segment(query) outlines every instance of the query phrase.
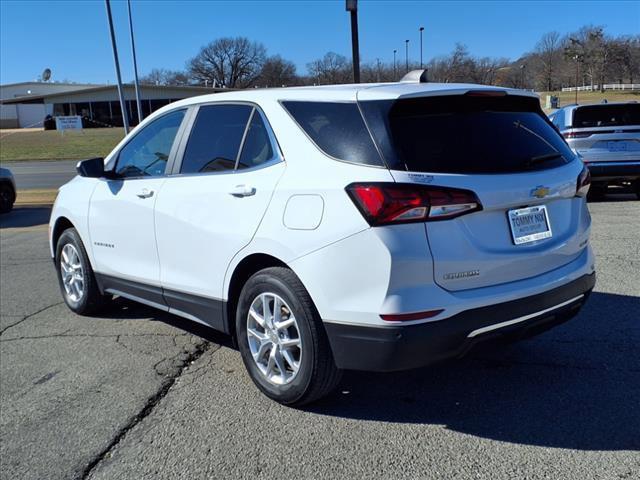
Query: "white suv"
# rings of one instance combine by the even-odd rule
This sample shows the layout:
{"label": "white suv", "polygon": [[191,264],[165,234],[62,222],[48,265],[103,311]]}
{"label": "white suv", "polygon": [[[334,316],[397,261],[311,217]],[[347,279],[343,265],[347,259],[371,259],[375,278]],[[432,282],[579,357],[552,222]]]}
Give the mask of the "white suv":
{"label": "white suv", "polygon": [[589,243],[590,217],[584,197],[589,187],[589,174],[542,112],[537,97],[526,92],[486,86],[407,82],[227,92],[175,102],[154,113],[121,142],[107,158],[79,162],[78,176],[61,188],[50,221],[50,244],[64,298],[71,310],[84,315],[96,311],[111,295],[126,297],[233,335],[252,380],[266,395],[284,404],[304,404],[327,394],[337,385],[342,369],[385,371],[408,369],[465,353],[476,342],[502,335],[514,340],[541,331],[576,315],[595,284],[594,259]]}

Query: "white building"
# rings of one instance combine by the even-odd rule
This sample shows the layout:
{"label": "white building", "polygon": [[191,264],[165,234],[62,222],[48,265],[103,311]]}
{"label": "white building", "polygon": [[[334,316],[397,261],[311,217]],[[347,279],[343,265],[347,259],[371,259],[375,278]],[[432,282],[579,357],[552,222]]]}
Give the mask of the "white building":
{"label": "white building", "polygon": [[[58,116],[79,115],[83,117],[83,123],[87,126],[123,126],[120,102],[116,85],[91,85],[44,83],[33,82],[0,86],[2,114],[1,128],[42,127],[46,115]],[[140,93],[143,116],[147,116],[152,112],[173,101],[194,96],[219,92],[225,89],[194,86],[170,86],[140,85]],[[130,126],[137,124],[137,110],[134,85],[124,84],[123,89]]]}
{"label": "white building", "polygon": [[52,114],[52,107],[44,104],[12,104],[8,105],[3,102],[20,97],[28,97],[79,90],[98,87],[100,85],[84,84],[56,83],[40,82],[22,82],[19,83],[0,85],[0,128],[15,128],[42,127],[42,121],[47,114]]}

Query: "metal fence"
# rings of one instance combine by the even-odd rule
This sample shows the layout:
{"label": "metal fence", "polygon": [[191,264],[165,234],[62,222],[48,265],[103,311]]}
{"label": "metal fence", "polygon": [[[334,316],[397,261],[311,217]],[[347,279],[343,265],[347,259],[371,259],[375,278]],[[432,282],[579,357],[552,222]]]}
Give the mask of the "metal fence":
{"label": "metal fence", "polygon": [[[640,83],[630,83],[628,84],[604,84],[603,87],[604,90],[640,90]],[[568,92],[581,91],[599,91],[601,86],[597,85],[589,85],[577,87],[566,87],[562,88],[562,92]]]}

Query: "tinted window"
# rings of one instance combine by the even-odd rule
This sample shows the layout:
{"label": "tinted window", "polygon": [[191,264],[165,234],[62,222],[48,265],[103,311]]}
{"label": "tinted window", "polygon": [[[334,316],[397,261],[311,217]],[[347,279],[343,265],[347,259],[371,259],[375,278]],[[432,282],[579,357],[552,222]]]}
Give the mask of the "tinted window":
{"label": "tinted window", "polygon": [[299,102],[290,101],[282,103],[302,128],[322,151],[336,159],[370,165],[383,166],[382,161],[373,143],[356,103]]}
{"label": "tinted window", "polygon": [[617,126],[640,125],[640,104],[630,104],[614,105],[597,105],[580,107],[575,110],[573,120],[573,128],[580,128]]}
{"label": "tinted window", "polygon": [[390,168],[400,168],[418,172],[449,173],[509,173],[550,168],[573,161],[574,155],[558,133],[548,122],[539,109],[538,99],[523,97],[495,97],[443,96],[393,101],[363,102],[362,106],[369,124]]}
{"label": "tinted window", "polygon": [[187,144],[181,167],[181,173],[193,173],[232,170],[234,169],[244,132],[252,110],[252,106],[244,105],[209,105],[200,107]]}
{"label": "tinted window", "polygon": [[565,127],[565,114],[564,110],[557,110],[551,118],[553,124],[557,126],[562,131]]}
{"label": "tinted window", "polygon": [[273,159],[274,154],[270,139],[265,125],[258,111],[254,110],[250,124],[244,142],[237,169],[258,167]]}
{"label": "tinted window", "polygon": [[120,151],[116,165],[115,173],[122,177],[156,176],[164,174],[172,146],[185,113],[183,109],[165,115],[147,125],[128,142]]}

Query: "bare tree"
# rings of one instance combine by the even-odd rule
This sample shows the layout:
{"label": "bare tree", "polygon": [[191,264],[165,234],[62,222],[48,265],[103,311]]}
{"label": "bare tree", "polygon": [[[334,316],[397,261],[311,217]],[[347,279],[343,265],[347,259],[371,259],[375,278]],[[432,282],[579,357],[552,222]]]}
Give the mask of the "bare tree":
{"label": "bare tree", "polygon": [[188,62],[188,70],[191,77],[199,83],[212,84],[222,87],[237,88],[246,88],[254,85],[259,76],[266,57],[266,48],[260,43],[252,41],[244,37],[229,38],[225,37],[216,40],[201,48],[200,52]]}
{"label": "bare tree", "polygon": [[351,80],[351,64],[345,56],[333,52],[329,52],[322,58],[311,62],[307,64],[307,68],[312,81],[318,84],[336,84],[349,83]]}
{"label": "bare tree", "polygon": [[166,69],[152,69],[148,74],[140,78],[140,83],[150,85],[159,85],[168,86],[175,85],[179,86],[184,85],[189,85],[189,77],[185,72],[168,70]]}
{"label": "bare tree", "polygon": [[540,70],[539,74],[541,79],[541,83],[547,91],[552,91],[563,59],[561,49],[561,37],[557,31],[545,33],[535,46],[535,52],[540,63]]}
{"label": "bare tree", "polygon": [[259,77],[258,84],[262,87],[282,87],[298,83],[298,78],[296,74],[296,68],[294,64],[278,55],[267,58],[262,67]]}

